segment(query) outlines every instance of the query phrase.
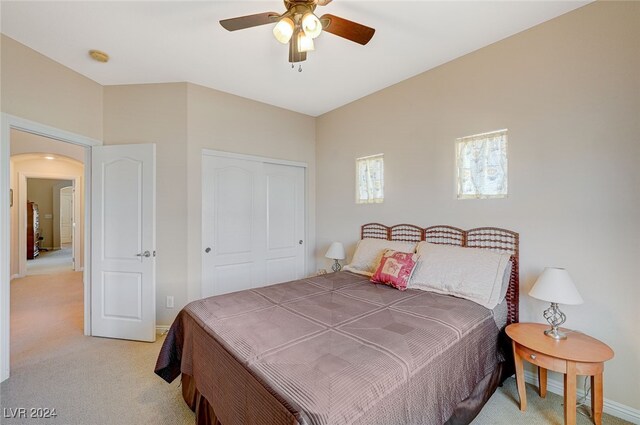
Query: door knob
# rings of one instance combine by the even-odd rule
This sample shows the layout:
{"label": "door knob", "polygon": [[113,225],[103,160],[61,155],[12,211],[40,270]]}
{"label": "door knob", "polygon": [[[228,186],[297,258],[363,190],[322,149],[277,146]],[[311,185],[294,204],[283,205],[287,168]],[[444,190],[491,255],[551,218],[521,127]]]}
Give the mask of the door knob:
{"label": "door knob", "polygon": [[303,244],[303,240],[299,240],[299,244],[302,245]]}
{"label": "door knob", "polygon": [[209,248],[208,246],[205,250],[205,253],[209,253],[211,250],[210,246]]}
{"label": "door knob", "polygon": [[151,255],[150,251],[145,251],[142,253],[136,254],[136,256],[141,257],[145,257],[147,258],[151,256]]}

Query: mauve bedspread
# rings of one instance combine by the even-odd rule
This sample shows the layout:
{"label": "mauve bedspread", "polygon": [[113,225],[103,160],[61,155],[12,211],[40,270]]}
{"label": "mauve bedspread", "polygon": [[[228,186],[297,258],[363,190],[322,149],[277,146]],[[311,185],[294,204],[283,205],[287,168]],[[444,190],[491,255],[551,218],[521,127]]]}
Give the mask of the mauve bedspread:
{"label": "mauve bedspread", "polygon": [[346,271],[199,300],[186,306],[173,323],[159,356],[155,372],[170,383],[181,373],[191,376],[198,391],[208,402],[222,425],[249,424],[440,424],[446,422],[458,403],[468,397],[478,382],[497,367],[498,331],[490,310],[470,301],[416,290],[401,291],[382,285],[373,285],[364,277]]}

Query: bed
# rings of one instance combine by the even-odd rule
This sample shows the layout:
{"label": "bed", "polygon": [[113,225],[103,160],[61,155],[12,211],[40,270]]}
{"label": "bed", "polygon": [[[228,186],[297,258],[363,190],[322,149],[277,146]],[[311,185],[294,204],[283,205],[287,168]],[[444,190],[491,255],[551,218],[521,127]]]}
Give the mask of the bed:
{"label": "bed", "polygon": [[420,227],[406,224],[389,227],[378,223],[362,225],[360,237],[413,242],[425,241],[438,244],[486,249],[511,254],[511,268],[506,299],[502,304],[506,318],[499,319],[495,312],[468,300],[414,289],[403,291],[369,282],[367,277],[344,271],[198,300],[187,305],[178,315],[171,327],[158,357],[155,372],[169,383],[181,376],[183,398],[196,415],[196,423],[202,425],[271,424],[469,424],[503,380],[512,374],[510,352],[503,326],[518,321],[518,290],[519,238],[516,232],[497,228],[461,229],[449,226]]}

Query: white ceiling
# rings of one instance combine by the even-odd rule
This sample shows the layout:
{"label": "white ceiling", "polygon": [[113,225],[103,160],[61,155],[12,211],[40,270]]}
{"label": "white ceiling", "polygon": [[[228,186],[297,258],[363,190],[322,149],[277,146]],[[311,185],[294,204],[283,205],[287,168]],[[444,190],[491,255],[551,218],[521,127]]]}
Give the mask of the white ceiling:
{"label": "white ceiling", "polygon": [[[217,23],[222,19],[268,11],[283,12],[282,1],[185,1],[105,2],[83,1],[61,2],[5,1],[1,2],[1,29],[3,33],[103,85],[173,82],[190,82],[314,116],[321,114],[584,5],[590,1],[419,1],[335,0],[327,6],[318,8],[317,14],[330,13],[376,28],[376,34],[367,46],[361,46],[326,32],[316,39],[316,51],[310,53],[301,73],[288,65],[288,48],[274,40],[270,25],[229,33]],[[104,50],[112,57],[105,65],[91,60],[86,52],[90,49]]]}

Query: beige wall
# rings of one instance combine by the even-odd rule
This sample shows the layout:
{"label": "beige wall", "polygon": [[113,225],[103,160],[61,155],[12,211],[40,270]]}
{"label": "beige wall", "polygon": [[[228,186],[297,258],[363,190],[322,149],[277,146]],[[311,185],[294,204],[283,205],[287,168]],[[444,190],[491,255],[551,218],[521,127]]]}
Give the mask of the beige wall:
{"label": "beige wall", "polygon": [[42,153],[60,155],[77,160],[78,161],[84,163],[85,159],[86,148],[81,146],[63,142],[40,136],[11,128],[10,135],[10,156],[26,153]]}
{"label": "beige wall", "polygon": [[[2,112],[50,126],[100,140],[102,136],[103,89],[101,85],[44,56],[4,35],[0,35],[0,108]],[[18,131],[11,131],[11,155],[33,152],[45,152],[68,156],[82,161],[80,148],[59,142],[53,142]],[[11,161],[10,187],[14,190],[14,206],[11,210],[11,247],[13,253],[18,250],[17,220],[17,179],[14,167],[15,161]],[[18,257],[13,255],[11,259],[10,272],[12,276],[18,274]]]}
{"label": "beige wall", "polygon": [[[605,370],[605,397],[635,408],[640,408],[640,316],[637,304],[640,297],[636,264],[640,256],[640,166],[640,24],[640,2],[597,2],[473,53],[329,113],[317,119],[317,250],[319,264],[330,265],[321,256],[333,240],[345,241],[352,250],[361,224],[376,221],[384,223],[449,224],[465,228],[488,225],[514,229],[521,234],[521,321],[541,321],[545,304],[526,295],[544,266],[563,266],[569,270],[586,302],[581,306],[566,306],[567,326],[590,334],[610,344],[617,354]],[[509,128],[509,198],[500,200],[456,200],[454,196],[454,144],[456,137]],[[385,153],[385,203],[378,205],[356,205],[354,201],[355,157],[379,153]]]}
{"label": "beige wall", "polygon": [[[57,178],[74,176],[78,178],[78,185],[76,189],[80,204],[80,215],[76,222],[80,232],[78,236],[80,243],[79,268],[84,266],[84,165],[77,161],[60,157],[55,160],[44,160],[41,155],[27,154],[11,156],[11,173],[10,186],[14,193],[14,203],[11,209],[11,259],[10,272],[12,277],[19,274],[19,255],[21,255],[19,248],[19,205],[26,203],[28,196],[25,192],[21,194],[19,189],[20,185],[19,178],[21,174],[27,176]],[[49,246],[51,233],[47,233],[44,246]],[[46,220],[42,220],[43,225],[47,225]],[[40,210],[42,216],[44,211]]]}
{"label": "beige wall", "polygon": [[[309,176],[307,188],[309,196],[309,250],[314,248],[315,174],[315,126],[313,118],[192,84],[169,84],[130,85],[104,87],[104,144],[140,143],[157,143],[157,320],[159,325],[169,325],[181,307],[189,301],[200,297],[201,255],[201,154],[203,148],[271,157],[309,163]],[[174,295],[176,308],[167,310],[165,302],[167,295]],[[310,259],[308,270],[313,270],[315,265]]]}
{"label": "beige wall", "polygon": [[[40,221],[40,234],[44,239],[41,244],[40,247],[51,249],[60,247],[59,231],[54,232],[55,223],[59,224],[59,212],[60,187],[71,186],[73,181],[64,180],[33,178],[27,178],[27,201],[36,203],[38,206]],[[57,208],[53,207],[57,204]]]}
{"label": "beige wall", "polygon": [[[185,305],[187,300],[186,284],[187,278],[187,165],[186,161],[187,149],[187,95],[185,83],[161,84],[110,86],[104,88],[104,145],[140,143],[156,143],[156,246],[157,252],[156,273],[157,325],[169,325],[181,307]],[[165,302],[167,294],[175,297],[176,309],[166,309]]]}
{"label": "beige wall", "polygon": [[[3,35],[2,38],[2,111],[7,113],[62,129],[103,140],[105,144],[157,143],[157,323],[168,325],[187,300],[198,298],[200,289],[200,173],[201,149],[205,148],[307,162],[309,166],[307,180],[309,234],[307,242],[311,255],[315,244],[315,168],[315,120],[310,117],[195,85],[183,83],[115,86],[103,87]],[[42,151],[40,141],[23,134],[12,134],[12,153]],[[165,309],[166,295],[175,296],[176,309]],[[73,157],[80,152],[53,152]],[[307,269],[314,270],[315,264],[310,256]]]}
{"label": "beige wall", "polygon": [[306,244],[308,251],[307,272],[311,273],[316,269],[313,253],[315,246],[315,119],[311,117],[189,83],[188,88],[188,151],[187,155],[188,201],[189,208],[188,215],[189,248],[188,263],[189,278],[188,297],[190,301],[200,297],[201,263],[201,170],[202,148],[302,162],[308,163],[306,192],[307,200],[308,233]]}
{"label": "beige wall", "polygon": [[1,73],[0,82],[2,89],[0,105],[2,112],[97,139],[102,138],[102,125],[103,89],[101,85],[28,48],[5,35],[0,36],[0,49]]}

